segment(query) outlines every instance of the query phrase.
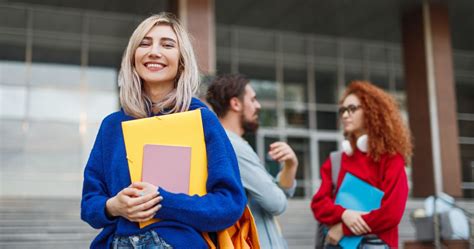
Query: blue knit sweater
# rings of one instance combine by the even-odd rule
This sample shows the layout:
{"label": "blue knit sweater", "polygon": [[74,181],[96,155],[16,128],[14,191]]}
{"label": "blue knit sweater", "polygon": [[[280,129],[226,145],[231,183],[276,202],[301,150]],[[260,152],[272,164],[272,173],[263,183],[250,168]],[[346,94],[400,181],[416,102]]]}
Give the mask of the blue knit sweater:
{"label": "blue knit sweater", "polygon": [[104,119],[101,125],[84,172],[83,191],[81,205],[81,218],[96,229],[103,229],[91,244],[91,248],[109,248],[114,235],[128,236],[142,233],[152,229],[169,244],[176,248],[207,248],[206,244],[201,235],[202,231],[216,231],[224,229],[235,223],[242,214],[247,200],[241,183],[236,156],[224,130],[215,115],[198,99],[193,98],[190,110],[201,108],[201,113],[207,152],[208,167],[207,194],[203,196],[190,196],[183,194],[175,194],[158,187],[160,193],[163,197],[162,207],[157,213],[155,217],[163,220],[141,229],[138,227],[138,223],[130,221],[122,217],[109,219],[105,212],[105,205],[106,201],[131,184],[124,143],[121,122],[134,119],[121,111],[111,114]]}

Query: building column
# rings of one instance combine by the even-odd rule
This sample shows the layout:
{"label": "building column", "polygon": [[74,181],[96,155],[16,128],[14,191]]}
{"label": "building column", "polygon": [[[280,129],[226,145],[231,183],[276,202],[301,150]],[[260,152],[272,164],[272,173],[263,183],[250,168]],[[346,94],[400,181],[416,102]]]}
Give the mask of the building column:
{"label": "building column", "polygon": [[191,35],[194,49],[197,59],[199,68],[202,74],[211,75],[215,74],[216,68],[216,57],[215,26],[215,19],[214,0],[172,0],[170,3],[171,12],[177,15],[183,25]]}
{"label": "building column", "polygon": [[462,194],[460,160],[454,75],[453,70],[453,60],[450,31],[448,10],[447,6],[436,4],[430,4],[426,0],[422,6],[404,15],[402,24],[405,77],[410,126],[414,140],[414,155],[412,163],[412,181],[413,185],[412,192],[414,197],[425,197],[441,191],[459,198]]}

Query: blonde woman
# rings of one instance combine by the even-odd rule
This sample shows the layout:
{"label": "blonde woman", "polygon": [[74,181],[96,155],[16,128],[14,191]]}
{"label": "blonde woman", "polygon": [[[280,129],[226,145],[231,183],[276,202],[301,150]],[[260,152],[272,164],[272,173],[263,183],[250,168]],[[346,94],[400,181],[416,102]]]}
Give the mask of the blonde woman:
{"label": "blonde woman", "polygon": [[[224,130],[216,117],[201,101],[192,97],[199,85],[199,74],[193,50],[187,33],[173,16],[163,13],[146,18],[136,29],[131,37],[123,57],[119,77],[121,110],[106,117],[102,123],[85,169],[81,207],[81,218],[95,228],[103,229],[91,244],[91,248],[208,248],[201,235],[203,231],[217,231],[228,227],[239,219],[244,209],[246,200],[240,179],[236,157]],[[146,182],[131,183],[125,151],[121,125],[123,121],[196,109],[201,108],[202,117],[208,160],[207,194],[201,197],[175,194]],[[146,221],[158,217],[161,221],[140,229],[137,222]]]}

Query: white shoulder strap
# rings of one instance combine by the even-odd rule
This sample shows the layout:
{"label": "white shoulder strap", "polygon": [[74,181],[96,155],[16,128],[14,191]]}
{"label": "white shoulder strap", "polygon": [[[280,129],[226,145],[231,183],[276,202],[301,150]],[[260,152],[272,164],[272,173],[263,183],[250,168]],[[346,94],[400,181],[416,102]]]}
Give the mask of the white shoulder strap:
{"label": "white shoulder strap", "polygon": [[331,172],[333,188],[333,191],[335,191],[337,184],[338,177],[340,170],[341,167],[342,153],[341,151],[335,151],[330,153],[331,167]]}

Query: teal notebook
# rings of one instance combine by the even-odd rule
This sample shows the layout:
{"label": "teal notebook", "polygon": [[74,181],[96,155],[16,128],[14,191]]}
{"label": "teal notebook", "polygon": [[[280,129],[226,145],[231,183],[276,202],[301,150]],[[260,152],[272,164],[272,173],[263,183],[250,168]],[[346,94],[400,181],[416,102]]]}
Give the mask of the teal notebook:
{"label": "teal notebook", "polygon": [[[342,183],[336,196],[335,204],[343,206],[344,208],[358,211],[369,212],[376,209],[380,208],[384,192],[373,186],[363,181],[350,173],[346,173]],[[356,249],[362,240],[362,236],[344,236],[339,243],[340,246],[345,249]]]}

